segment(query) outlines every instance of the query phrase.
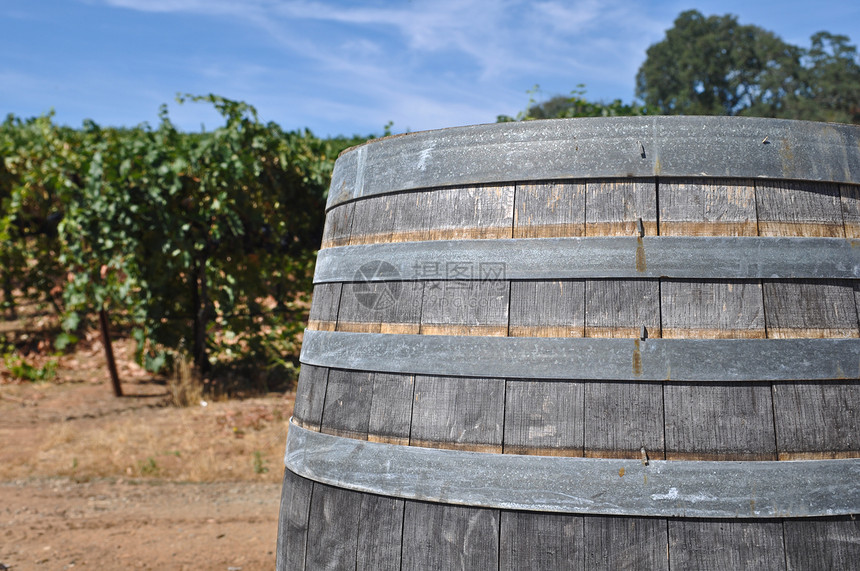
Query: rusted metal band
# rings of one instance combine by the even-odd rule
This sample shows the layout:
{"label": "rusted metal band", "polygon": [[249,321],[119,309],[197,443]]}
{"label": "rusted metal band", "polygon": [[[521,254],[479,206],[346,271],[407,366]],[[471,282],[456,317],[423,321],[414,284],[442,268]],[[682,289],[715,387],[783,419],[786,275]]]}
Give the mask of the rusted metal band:
{"label": "rusted metal band", "polygon": [[344,246],[323,249],[318,254],[314,282],[441,280],[496,280],[612,278],[743,279],[860,279],[860,240],[837,238],[723,237],[656,237],[587,237],[425,241]]}
{"label": "rusted metal band", "polygon": [[343,153],[336,162],[328,198],[327,209],[354,199],[406,190],[478,184],[591,178],[668,177],[717,177],[782,179],[860,184],[860,128],[852,125],[744,117],[705,117],[655,116],[647,117],[580,118],[481,125],[422,132],[371,141]]}
{"label": "rusted metal band", "polygon": [[305,330],[300,359],[303,364],[332,368],[390,373],[462,377],[517,378],[555,380],[604,380],[720,382],[781,381],[851,379],[860,378],[860,339],[658,339],[550,338],[388,334]]}
{"label": "rusted metal band", "polygon": [[370,442],[318,433],[290,423],[284,465],[295,474],[317,482],[356,491],[408,499],[488,508],[583,514],[680,517],[731,518],[818,517],[860,513],[860,459],[793,461],[650,461],[511,455],[432,449]]}

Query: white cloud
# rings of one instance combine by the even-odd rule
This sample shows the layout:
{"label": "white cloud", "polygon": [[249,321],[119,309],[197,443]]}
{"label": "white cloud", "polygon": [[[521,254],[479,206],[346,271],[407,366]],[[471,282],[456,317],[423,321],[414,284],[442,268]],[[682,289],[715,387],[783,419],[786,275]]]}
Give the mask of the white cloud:
{"label": "white cloud", "polygon": [[[661,37],[667,23],[649,18],[639,5],[616,0],[545,0],[533,3],[526,0],[445,0],[357,4],[340,0],[82,0],[124,9],[165,13],[192,13],[241,22],[259,31],[261,42],[280,52],[280,69],[269,61],[265,65],[255,62],[185,61],[189,74],[222,85],[228,96],[245,97],[264,111],[263,98],[290,102],[296,123],[303,119],[343,117],[352,122],[363,120],[377,130],[389,120],[416,129],[491,120],[499,113],[515,113],[527,103],[526,89],[539,82],[548,94],[567,93],[580,83],[588,83],[589,97],[632,99],[634,75],[648,45]],[[273,98],[273,89],[284,94]]]}

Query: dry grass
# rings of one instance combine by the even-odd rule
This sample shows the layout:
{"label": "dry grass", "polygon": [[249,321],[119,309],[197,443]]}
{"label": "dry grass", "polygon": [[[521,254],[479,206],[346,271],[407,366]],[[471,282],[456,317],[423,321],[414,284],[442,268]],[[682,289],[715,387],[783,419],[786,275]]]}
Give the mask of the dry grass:
{"label": "dry grass", "polygon": [[292,409],[292,401],[282,398],[261,398],[248,400],[210,403],[206,406],[179,408],[170,407],[138,409],[102,418],[85,418],[30,427],[0,428],[0,438],[5,442],[19,442],[22,446],[3,446],[0,452],[0,480],[50,476],[65,476],[82,479],[101,477],[134,478],[151,478],[193,482],[242,481],[281,482],[282,460],[289,415]]}
{"label": "dry grass", "polygon": [[180,407],[199,406],[203,399],[203,383],[195,371],[190,361],[183,359],[177,359],[172,376],[168,380],[167,385],[170,397],[170,404]]}
{"label": "dry grass", "polygon": [[34,307],[22,306],[19,320],[6,323],[0,315],[0,339],[15,338],[22,353],[33,366],[41,366],[47,358],[58,360],[58,377],[51,383],[26,383],[10,374],[0,354],[0,480],[64,476],[82,480],[105,477],[199,482],[248,481],[280,483],[283,472],[283,456],[288,420],[294,405],[294,392],[244,400],[222,400],[204,396],[203,385],[188,362],[179,362],[171,379],[155,378],[133,362],[134,344],[129,338],[115,338],[113,344],[125,397],[118,399],[111,394],[103,348],[97,331],[87,331],[72,353],[55,358],[46,332],[56,325],[56,318]]}

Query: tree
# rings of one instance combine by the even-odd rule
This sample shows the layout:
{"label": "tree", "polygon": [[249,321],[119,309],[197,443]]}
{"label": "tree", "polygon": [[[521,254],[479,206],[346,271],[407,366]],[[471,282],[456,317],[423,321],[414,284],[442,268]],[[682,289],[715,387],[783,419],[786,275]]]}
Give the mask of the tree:
{"label": "tree", "polygon": [[798,88],[794,84],[800,68],[801,50],[784,42],[772,33],[755,26],[739,24],[736,17],[731,15],[705,17],[694,9],[680,14],[664,40],[647,49],[647,56],[637,75],[637,96],[664,114],[736,115],[750,108],[764,114],[779,106],[787,93],[793,93]]}
{"label": "tree", "polygon": [[833,35],[827,32],[819,32],[811,37],[811,46],[804,56],[804,96],[799,104],[800,117],[809,119],[860,124],[860,69],[857,48],[848,44],[849,38],[843,35]]}
{"label": "tree", "polygon": [[497,122],[509,122],[521,120],[532,120],[558,118],[593,117],[628,116],[643,115],[647,114],[647,108],[635,103],[625,104],[620,99],[616,99],[609,103],[601,101],[596,102],[587,100],[585,96],[586,92],[584,84],[579,84],[576,89],[572,91],[570,96],[564,96],[558,95],[540,103],[536,102],[535,95],[539,90],[537,84],[530,92],[530,99],[527,109],[523,112],[518,113],[516,118],[501,114],[497,118]]}
{"label": "tree", "polygon": [[636,94],[648,106],[663,114],[741,115],[852,122],[860,120],[857,101],[860,94],[860,70],[856,48],[848,44],[848,37],[821,32],[813,36],[810,49],[806,49],[786,43],[773,33],[753,25],[740,25],[733,15],[704,17],[699,11],[691,10],[680,14],[662,41],[651,46],[636,78]]}

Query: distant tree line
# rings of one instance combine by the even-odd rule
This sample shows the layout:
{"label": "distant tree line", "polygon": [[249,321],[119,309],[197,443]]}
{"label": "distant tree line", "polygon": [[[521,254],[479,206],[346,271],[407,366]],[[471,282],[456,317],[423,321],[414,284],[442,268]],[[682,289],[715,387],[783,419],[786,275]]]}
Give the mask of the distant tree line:
{"label": "distant tree line", "polygon": [[740,25],[736,16],[705,16],[693,9],[680,14],[663,40],[651,46],[636,76],[636,95],[643,103],[593,102],[585,99],[582,85],[569,96],[557,96],[538,104],[532,99],[527,109],[516,117],[498,116],[499,121],[538,119],[562,117],[588,117],[653,114],[668,115],[741,115],[860,124],[860,57],[847,36],[822,31],[812,35],[808,49],[785,42],[772,32],[753,25]]}

